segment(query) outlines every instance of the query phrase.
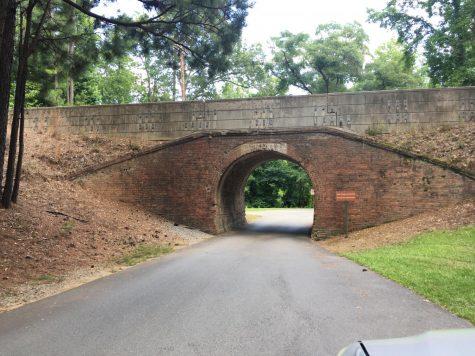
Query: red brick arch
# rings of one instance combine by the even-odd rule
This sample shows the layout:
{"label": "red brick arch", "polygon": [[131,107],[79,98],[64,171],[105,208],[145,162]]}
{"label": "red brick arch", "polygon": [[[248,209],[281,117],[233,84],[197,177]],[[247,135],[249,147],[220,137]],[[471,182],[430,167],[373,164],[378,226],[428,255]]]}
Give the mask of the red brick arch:
{"label": "red brick arch", "polygon": [[225,169],[221,175],[216,190],[216,198],[217,206],[216,223],[217,231],[222,232],[241,227],[246,223],[245,214],[245,209],[244,188],[249,176],[255,168],[268,161],[281,159],[290,161],[299,165],[302,169],[306,171],[306,169],[301,162],[303,159],[299,156],[297,151],[286,143],[270,143],[259,141],[255,141],[240,145],[227,154],[223,166]]}
{"label": "red brick arch", "polygon": [[83,172],[85,184],[100,194],[139,206],[153,213],[162,215],[173,221],[214,233],[222,232],[243,223],[243,187],[247,177],[256,166],[270,159],[286,159],[297,163],[306,171],[313,183],[316,194],[313,233],[322,236],[342,232],[343,226],[342,202],[336,202],[335,195],[338,190],[356,191],[357,201],[350,204],[350,229],[354,230],[403,218],[467,199],[474,199],[474,175],[431,160],[370,142],[356,135],[329,128],[318,128],[308,130],[249,132],[202,133],[171,142],[143,152],[132,157],[127,157]]}

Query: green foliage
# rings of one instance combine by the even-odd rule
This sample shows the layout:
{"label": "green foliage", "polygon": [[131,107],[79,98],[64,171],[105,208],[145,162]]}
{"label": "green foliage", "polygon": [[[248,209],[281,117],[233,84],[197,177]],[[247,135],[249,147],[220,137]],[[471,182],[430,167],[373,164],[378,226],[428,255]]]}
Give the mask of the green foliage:
{"label": "green foliage", "polygon": [[173,251],[173,247],[166,245],[140,245],[131,253],[120,258],[116,263],[121,264],[128,266],[132,266],[145,261],[149,259],[153,258],[169,253]]}
{"label": "green foliage", "polygon": [[[240,37],[249,5],[247,0],[211,0],[192,2],[185,0],[166,0],[158,2],[136,1],[138,10],[141,14],[134,19],[124,14],[110,20],[99,19],[87,12],[105,1],[98,0],[74,1],[52,0],[41,34],[41,38],[31,55],[29,81],[31,83],[26,106],[46,106],[141,102],[152,102],[162,100],[173,100],[177,97],[175,88],[177,60],[176,55],[178,47],[187,52],[187,69],[197,73],[196,80],[201,89],[211,88],[207,81],[200,83],[201,78],[212,78],[226,71],[231,64],[227,59]],[[124,58],[137,57],[143,58],[143,71],[147,74],[141,82],[130,70],[130,64],[122,65]],[[34,20],[39,22],[45,10],[41,1],[34,9]],[[120,23],[143,22],[143,26],[113,26],[114,22]],[[210,97],[216,94],[215,90],[206,90],[195,95]],[[118,84],[111,86],[114,78]]]}
{"label": "green foliage", "polygon": [[446,308],[452,312],[475,323],[475,317],[475,266],[475,226],[469,226],[453,231],[436,231],[425,233],[406,243],[365,251],[345,254],[351,259],[409,288]]}
{"label": "green foliage", "polygon": [[[192,2],[185,0],[167,0],[158,2],[149,2],[141,1],[146,10],[154,10],[149,13],[145,12],[133,21],[146,21],[145,29],[125,28],[108,29],[110,39],[107,43],[108,53],[114,56],[125,51],[132,52],[140,58],[146,73],[145,78],[138,89],[140,102],[175,99],[177,95],[178,70],[179,66],[179,52],[185,53],[188,86],[187,95],[190,99],[214,98],[217,92],[212,84],[216,77],[230,69],[231,63],[227,58],[232,54],[235,46],[239,41],[249,5],[248,0],[209,0]],[[152,13],[166,11],[163,16],[151,18]],[[129,17],[123,16],[121,20],[131,21]],[[150,35],[154,33],[161,33],[163,37]]]}
{"label": "green foliage", "polygon": [[[271,75],[261,45],[246,46],[238,42],[229,56],[223,59],[228,69],[211,77],[199,70],[191,68],[190,58],[186,57],[186,84],[187,100],[198,100],[228,98],[238,98],[260,96],[272,96],[286,93],[279,89],[277,79]],[[144,74],[137,87],[138,101],[143,102],[154,102],[164,100],[175,100],[182,95],[178,90],[179,82],[179,52],[165,53],[155,50],[148,45],[136,47],[135,54],[140,60],[140,67],[144,70]]]}
{"label": "green foliage", "polygon": [[61,235],[70,235],[72,232],[75,226],[75,222],[71,220],[67,220],[69,221],[64,222],[62,226],[61,227],[61,232],[60,230]]}
{"label": "green foliage", "polygon": [[41,104],[38,99],[40,95],[41,90],[41,86],[39,83],[31,82],[27,82],[26,84],[25,101],[25,105],[28,107],[37,107],[41,105]]}
{"label": "green foliage", "polygon": [[291,86],[297,87],[309,93],[316,93],[342,91],[346,90],[346,85],[359,79],[363,71],[364,57],[368,53],[367,46],[368,37],[359,23],[355,23],[342,25],[334,23],[319,25],[313,38],[304,33],[294,34],[287,31],[282,33],[280,37],[273,38],[274,45],[273,56],[273,74],[280,79],[280,88],[285,91]]}
{"label": "green foliage", "polygon": [[469,0],[416,0],[412,1],[402,0],[389,0],[382,11],[369,10],[369,17],[371,21],[379,23],[383,27],[395,30],[398,34],[398,41],[404,45],[406,50],[406,59],[411,60],[413,54],[422,46],[431,81],[433,86],[450,86],[475,85],[475,0]]}
{"label": "green foliage", "polygon": [[296,164],[285,160],[275,160],[264,163],[254,170],[248,179],[245,189],[245,199],[247,207],[256,208],[280,208],[303,207],[313,207],[313,200],[310,191],[312,187],[310,179],[304,170]]}
{"label": "green foliage", "polygon": [[133,71],[133,64],[130,58],[124,57],[110,63],[103,63],[101,70],[102,75],[99,84],[99,88],[101,95],[101,104],[119,104],[130,103],[134,101],[134,89],[137,78]]}
{"label": "green foliage", "polygon": [[137,87],[138,101],[141,102],[152,102],[176,100],[176,77],[176,70],[170,67],[170,62],[159,53],[148,53],[140,57],[142,70],[144,70],[144,76],[138,83]]}
{"label": "green foliage", "polygon": [[[125,14],[115,19],[122,22],[145,21],[145,29],[115,26],[110,23],[98,21],[61,0],[53,0],[50,14],[41,33],[45,35],[36,47],[30,60],[30,73],[26,97],[27,106],[52,106],[73,104],[77,105],[108,104],[176,100],[180,97],[179,82],[179,52],[185,50],[187,99],[194,100],[284,95],[293,86],[310,93],[319,93],[351,90],[377,90],[426,87],[426,71],[435,86],[475,85],[475,57],[473,24],[475,11],[475,0],[455,0],[451,3],[440,0],[425,1],[387,0],[386,9],[379,11],[369,10],[370,20],[397,31],[401,45],[392,40],[377,49],[370,63],[363,65],[368,54],[368,37],[359,23],[340,24],[334,23],[318,25],[314,34],[282,32],[280,36],[273,39],[272,58],[270,63],[260,45],[245,46],[239,39],[249,5],[248,0],[210,0],[191,3],[183,0],[168,0],[157,3],[137,1],[139,12],[142,5],[147,9],[133,19]],[[416,48],[423,46],[426,63],[422,69],[415,65]],[[83,8],[91,10],[104,0],[79,1]],[[156,21],[150,15],[164,11],[170,6],[169,10]],[[37,23],[43,12],[38,6],[34,12]],[[70,98],[71,84],[74,90],[74,99]]]}
{"label": "green foliage", "polygon": [[[29,61],[29,82],[38,89],[34,94],[27,90],[27,94],[31,99],[27,101],[27,106],[55,106],[68,104],[68,85],[74,85],[73,83],[80,78],[83,73],[93,67],[98,58],[99,52],[99,35],[95,32],[94,21],[89,17],[72,9],[71,7],[59,0],[53,0],[50,13],[44,25],[45,38],[39,42]],[[43,9],[36,8],[35,14],[39,19],[43,14]]]}
{"label": "green foliage", "polygon": [[427,86],[425,74],[422,69],[415,68],[415,61],[413,57],[408,61],[405,57],[403,46],[393,40],[382,45],[376,49],[375,54],[371,62],[366,65],[363,76],[354,86],[353,90],[376,90],[399,89],[419,88]]}
{"label": "green foliage", "polygon": [[246,46],[239,44],[235,46],[232,56],[231,54],[228,58],[230,70],[215,78],[215,82],[225,83],[218,95],[221,98],[237,98],[263,96],[272,96],[285,94],[285,90],[280,87],[277,78],[272,75],[270,69],[271,65],[266,62],[266,57],[261,45]]}
{"label": "green foliage", "polygon": [[365,131],[365,133],[369,136],[378,136],[383,134],[383,129],[381,127],[371,126],[373,127],[368,127]]}
{"label": "green foliage", "polygon": [[104,78],[99,71],[99,67],[95,65],[90,67],[78,77],[75,83],[75,90],[76,92],[74,105],[97,105],[102,103],[101,88],[101,84]]}

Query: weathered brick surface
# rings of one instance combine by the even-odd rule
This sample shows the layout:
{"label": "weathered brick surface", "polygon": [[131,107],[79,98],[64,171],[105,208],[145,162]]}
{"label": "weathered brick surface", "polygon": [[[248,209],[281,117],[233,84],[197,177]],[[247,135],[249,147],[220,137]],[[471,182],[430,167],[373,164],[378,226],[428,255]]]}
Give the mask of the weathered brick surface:
{"label": "weathered brick surface", "polygon": [[244,207],[243,188],[247,177],[256,166],[268,160],[284,158],[298,163],[304,168],[312,180],[316,194],[314,231],[323,236],[343,231],[343,205],[335,201],[336,190],[354,190],[357,194],[357,201],[350,204],[350,228],[354,230],[403,218],[465,199],[474,199],[474,179],[471,175],[372,144],[354,135],[327,129],[316,129],[311,131],[299,131],[252,133],[204,134],[151,150],[134,158],[118,162],[81,178],[87,186],[105,196],[138,205],[154,213],[162,215],[176,222],[214,233],[223,232],[244,222]]}

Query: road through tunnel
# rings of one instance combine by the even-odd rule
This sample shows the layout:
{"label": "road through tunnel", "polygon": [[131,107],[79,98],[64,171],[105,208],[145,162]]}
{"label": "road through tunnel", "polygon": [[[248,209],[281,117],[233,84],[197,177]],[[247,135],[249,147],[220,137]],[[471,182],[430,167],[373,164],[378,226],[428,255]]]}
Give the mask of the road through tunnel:
{"label": "road through tunnel", "polygon": [[[269,232],[304,233],[310,234],[313,221],[313,199],[304,199],[295,196],[296,190],[309,190],[305,193],[310,197],[310,191],[314,189],[309,175],[297,160],[285,154],[274,151],[259,150],[244,155],[233,162],[224,173],[219,184],[217,201],[219,209],[217,225],[220,231],[227,231],[235,229],[255,229],[255,231]],[[246,207],[257,208],[280,208],[282,209],[262,210],[252,215],[265,221],[255,222],[246,217]],[[256,171],[261,174],[261,181],[256,185]],[[289,209],[298,207],[308,209]],[[300,175],[292,178],[291,174]],[[261,195],[256,197],[256,193]]]}

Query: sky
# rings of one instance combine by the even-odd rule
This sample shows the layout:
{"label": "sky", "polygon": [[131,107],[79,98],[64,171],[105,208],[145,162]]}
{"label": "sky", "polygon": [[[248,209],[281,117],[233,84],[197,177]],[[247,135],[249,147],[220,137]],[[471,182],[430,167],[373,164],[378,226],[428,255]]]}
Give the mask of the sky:
{"label": "sky", "polygon": [[[367,23],[367,8],[381,9],[387,1],[380,0],[264,0],[254,0],[254,7],[249,10],[246,27],[243,31],[243,42],[247,44],[262,43],[265,49],[271,37],[278,36],[280,32],[287,30],[294,32],[304,32],[313,34],[317,25],[330,22],[345,23],[356,21],[362,24],[370,39],[369,47],[372,52],[380,45],[393,37],[393,33],[381,28],[377,25]],[[94,10],[100,14],[114,15],[118,10],[132,16],[137,10],[137,2],[128,0],[119,0],[114,4]]]}
{"label": "sky", "polygon": [[243,32],[243,38],[246,43],[260,43],[265,44],[270,38],[278,35],[282,31],[314,33],[317,25],[330,22],[345,23],[357,21],[362,24],[370,39],[369,47],[373,50],[381,44],[387,41],[392,37],[392,33],[379,27],[379,25],[366,23],[367,17],[366,8],[372,8],[381,9],[385,2],[382,0],[290,0],[256,0],[254,7],[249,12],[247,20],[248,25]]}

